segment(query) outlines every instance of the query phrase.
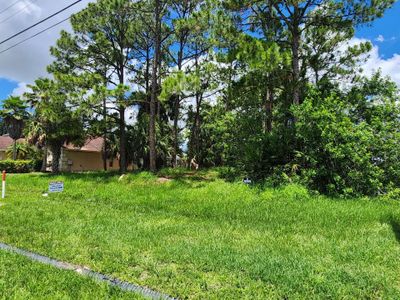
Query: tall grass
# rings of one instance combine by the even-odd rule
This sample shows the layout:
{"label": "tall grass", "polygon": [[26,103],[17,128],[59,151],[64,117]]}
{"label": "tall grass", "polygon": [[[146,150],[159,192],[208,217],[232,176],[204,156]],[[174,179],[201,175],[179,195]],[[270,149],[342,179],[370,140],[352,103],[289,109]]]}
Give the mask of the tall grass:
{"label": "tall grass", "polygon": [[[398,202],[373,199],[340,200],[311,195],[302,187],[293,185],[278,189],[259,190],[240,183],[228,183],[221,180],[213,173],[182,174],[164,170],[162,176],[171,179],[163,182],[150,173],[131,174],[121,178],[117,175],[97,174],[77,174],[54,177],[43,175],[11,175],[8,184],[8,198],[0,209],[0,240],[4,242],[77,264],[86,265],[95,270],[135,283],[151,287],[180,298],[207,299],[244,298],[255,299],[278,298],[400,298],[400,246],[399,242],[400,206]],[[65,192],[42,197],[50,180],[65,180]]]}

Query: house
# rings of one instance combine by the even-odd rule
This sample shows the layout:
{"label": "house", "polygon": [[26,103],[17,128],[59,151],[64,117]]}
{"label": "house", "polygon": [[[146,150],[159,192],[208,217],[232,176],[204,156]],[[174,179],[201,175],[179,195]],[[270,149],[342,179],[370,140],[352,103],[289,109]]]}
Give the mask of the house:
{"label": "house", "polygon": [[[103,171],[104,169],[103,154],[104,142],[104,138],[100,137],[87,139],[82,147],[78,147],[72,144],[67,144],[62,147],[60,161],[60,171],[65,172]],[[0,160],[6,160],[7,158],[6,152],[13,146],[13,140],[8,135],[0,136]],[[107,160],[107,169],[111,171],[115,170],[119,170],[119,159],[117,158]],[[51,151],[48,151],[47,156],[47,166],[46,170],[51,171],[52,157]],[[16,142],[21,143],[26,142],[25,139],[20,139]],[[133,169],[131,165],[129,169]]]}
{"label": "house", "polygon": [[[0,136],[0,160],[4,160],[8,159],[6,153],[12,146],[14,142],[14,140],[8,135],[4,135]],[[24,142],[24,139],[20,139],[16,141],[19,142]]]}
{"label": "house", "polygon": [[[103,156],[104,140],[101,136],[96,138],[91,138],[86,140],[85,144],[81,147],[74,146],[73,144],[67,144],[63,146],[61,150],[60,165],[60,171],[65,172],[99,171],[104,170],[103,161]],[[111,160],[107,160],[107,166],[108,170],[119,170],[119,162],[117,158]],[[49,150],[47,158],[47,169],[51,171],[52,155]]]}

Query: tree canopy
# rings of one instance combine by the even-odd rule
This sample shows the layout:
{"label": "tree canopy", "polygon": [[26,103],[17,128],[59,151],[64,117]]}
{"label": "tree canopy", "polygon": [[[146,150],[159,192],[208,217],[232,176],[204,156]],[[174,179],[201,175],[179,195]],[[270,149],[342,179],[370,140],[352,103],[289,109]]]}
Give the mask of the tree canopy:
{"label": "tree canopy", "polygon": [[[379,194],[396,187],[400,182],[400,168],[394,156],[398,152],[398,87],[378,73],[368,79],[362,75],[361,66],[371,48],[371,43],[349,44],[357,27],[367,25],[390,9],[395,1],[325,0],[265,0],[261,1],[213,0],[141,0],[97,0],[71,18],[72,32],[61,32],[59,39],[51,51],[55,61],[48,68],[54,79],[39,79],[28,96],[35,111],[35,119],[49,144],[61,144],[68,140],[83,138],[78,132],[103,136],[106,141],[104,158],[119,152],[121,173],[126,172],[128,165],[153,171],[163,167],[176,167],[195,158],[201,167],[225,166],[238,174],[273,184],[295,179],[325,193],[350,194]],[[77,126],[66,126],[72,122]]]}

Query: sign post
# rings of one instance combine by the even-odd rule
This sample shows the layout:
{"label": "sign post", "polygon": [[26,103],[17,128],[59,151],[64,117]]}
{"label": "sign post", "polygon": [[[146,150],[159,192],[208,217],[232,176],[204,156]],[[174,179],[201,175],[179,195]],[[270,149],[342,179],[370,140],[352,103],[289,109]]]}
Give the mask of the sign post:
{"label": "sign post", "polygon": [[5,169],[2,173],[2,199],[6,198],[5,197],[6,187],[6,172]]}

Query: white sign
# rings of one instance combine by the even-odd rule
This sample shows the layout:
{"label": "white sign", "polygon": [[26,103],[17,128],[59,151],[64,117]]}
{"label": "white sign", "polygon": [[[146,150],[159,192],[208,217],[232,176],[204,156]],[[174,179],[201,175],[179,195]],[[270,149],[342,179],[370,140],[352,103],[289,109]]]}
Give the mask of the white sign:
{"label": "white sign", "polygon": [[52,193],[63,192],[64,190],[64,182],[50,182],[49,187],[49,192]]}
{"label": "white sign", "polygon": [[251,184],[252,182],[249,178],[245,178],[243,181],[243,183],[247,184]]}

